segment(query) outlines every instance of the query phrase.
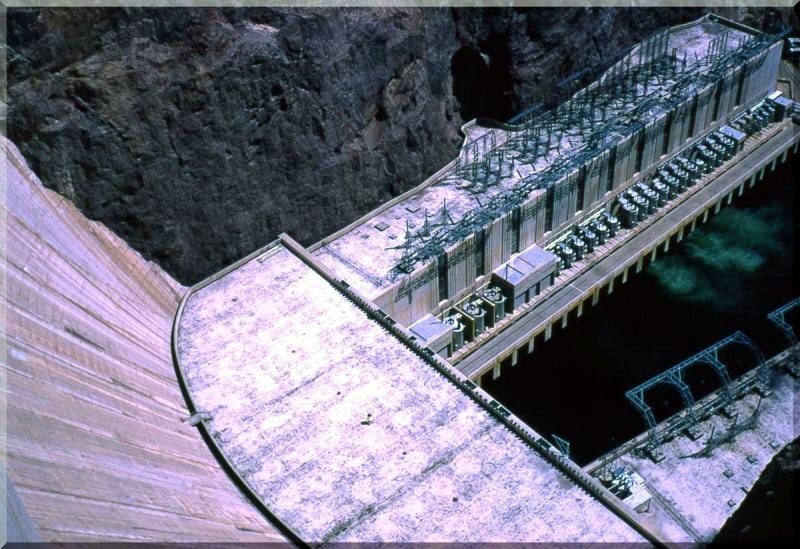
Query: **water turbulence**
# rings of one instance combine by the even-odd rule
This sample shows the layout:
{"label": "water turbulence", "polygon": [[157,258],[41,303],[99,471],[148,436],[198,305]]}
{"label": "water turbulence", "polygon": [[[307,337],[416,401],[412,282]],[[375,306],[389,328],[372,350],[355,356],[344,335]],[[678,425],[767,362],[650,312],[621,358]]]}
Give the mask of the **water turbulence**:
{"label": "water turbulence", "polygon": [[752,276],[770,275],[763,270],[774,267],[774,260],[781,262],[791,251],[786,244],[792,240],[792,228],[785,211],[786,203],[772,203],[751,209],[730,208],[722,211],[713,218],[708,226],[701,229],[676,253],[654,263],[651,268],[651,273],[663,288],[676,299],[711,307],[721,311],[735,309],[747,298],[747,292],[739,291],[746,287]]}

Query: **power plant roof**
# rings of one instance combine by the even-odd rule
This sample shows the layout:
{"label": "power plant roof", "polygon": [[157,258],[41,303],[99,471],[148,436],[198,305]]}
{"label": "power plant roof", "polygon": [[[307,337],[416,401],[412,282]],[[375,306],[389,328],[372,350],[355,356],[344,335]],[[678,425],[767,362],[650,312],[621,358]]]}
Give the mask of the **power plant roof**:
{"label": "power plant roof", "polygon": [[197,290],[187,300],[179,324],[178,350],[184,376],[195,406],[212,417],[206,423],[215,443],[258,498],[302,539],[312,542],[357,541],[637,541],[641,536],[546,461],[478,403],[342,295],[295,252],[280,243]]}
{"label": "power plant roof", "polygon": [[[349,282],[367,297],[375,299],[405,273],[397,267],[405,263],[408,269],[419,269],[438,254],[523,202],[543,193],[560,178],[645,124],[669,112],[676,98],[688,97],[707,86],[711,74],[736,62],[734,53],[758,48],[755,38],[764,35],[714,16],[705,16],[699,20],[663,31],[631,49],[628,55],[603,73],[600,78],[551,111],[536,116],[514,131],[480,128],[467,123],[464,128],[466,138],[457,161],[441,170],[424,183],[321,242],[313,251],[314,255],[340,278]],[[506,167],[496,179],[489,181],[482,174],[489,164],[493,168],[504,163]],[[534,140],[536,153],[530,153]],[[589,107],[587,97],[594,96]]]}
{"label": "power plant roof", "polygon": [[556,256],[553,254],[536,246],[523,252],[502,266],[498,267],[494,272],[503,280],[515,286],[524,282],[539,282],[538,277],[531,281],[531,277],[542,276],[544,272],[552,271],[556,263]]}

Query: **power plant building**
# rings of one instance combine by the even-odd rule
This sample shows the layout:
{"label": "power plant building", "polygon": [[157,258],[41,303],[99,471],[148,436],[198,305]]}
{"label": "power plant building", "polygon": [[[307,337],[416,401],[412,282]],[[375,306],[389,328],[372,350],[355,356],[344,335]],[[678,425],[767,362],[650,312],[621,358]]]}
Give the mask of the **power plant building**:
{"label": "power plant building", "polygon": [[[411,326],[427,315],[446,315],[463,301],[479,299],[483,287],[501,288],[510,310],[536,295],[565,260],[554,255],[553,245],[580,227],[613,232],[620,194],[635,183],[653,179],[655,166],[680,153],[711,130],[722,128],[731,133],[725,122],[773,91],[781,55],[782,41],[711,14],[696,21],[667,29],[640,43],[588,85],[550,111],[535,114],[519,126],[494,129],[465,125],[467,135],[458,158],[420,185],[310,248],[315,258],[400,323]],[[545,265],[520,293],[502,273],[519,268],[532,253]]]}

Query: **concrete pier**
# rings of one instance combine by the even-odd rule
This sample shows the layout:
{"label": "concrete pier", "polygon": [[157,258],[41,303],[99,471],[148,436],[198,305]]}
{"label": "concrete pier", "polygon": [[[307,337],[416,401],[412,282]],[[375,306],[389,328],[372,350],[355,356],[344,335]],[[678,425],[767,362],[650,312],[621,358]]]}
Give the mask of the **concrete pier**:
{"label": "concrete pier", "polygon": [[[651,434],[645,432],[584,467],[585,472],[597,477],[616,467],[630,468],[643,478],[645,490],[653,497],[649,509],[638,514],[642,521],[661,529],[672,542],[710,542],[743,501],[770,461],[787,444],[800,435],[794,403],[798,397],[798,382],[783,370],[782,363],[790,359],[791,350],[787,350],[768,361],[771,394],[763,399],[752,392],[733,402],[728,410],[730,418],[725,416],[722,408],[711,414],[701,412],[720,398],[720,391],[708,395],[694,404],[699,421],[695,428],[700,437],[695,440],[683,435],[670,436],[658,449],[664,460],[655,463],[635,450],[648,443]],[[656,426],[655,433],[670,429],[671,418]],[[754,372],[749,372],[732,383],[748,383]]]}

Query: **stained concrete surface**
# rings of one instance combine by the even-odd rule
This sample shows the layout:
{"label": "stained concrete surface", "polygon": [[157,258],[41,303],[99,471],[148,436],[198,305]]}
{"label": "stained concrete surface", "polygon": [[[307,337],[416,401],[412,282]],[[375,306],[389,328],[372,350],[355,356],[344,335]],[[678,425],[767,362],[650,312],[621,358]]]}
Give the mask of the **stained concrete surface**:
{"label": "stained concrete surface", "polygon": [[315,542],[356,541],[628,541],[642,539],[631,528],[560,473],[447,379],[371,320],[282,244],[194,292],[187,301],[180,321],[178,345],[181,364],[195,405],[212,416],[207,424],[215,440],[234,467],[265,505],[304,540]]}

